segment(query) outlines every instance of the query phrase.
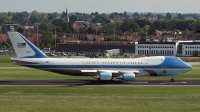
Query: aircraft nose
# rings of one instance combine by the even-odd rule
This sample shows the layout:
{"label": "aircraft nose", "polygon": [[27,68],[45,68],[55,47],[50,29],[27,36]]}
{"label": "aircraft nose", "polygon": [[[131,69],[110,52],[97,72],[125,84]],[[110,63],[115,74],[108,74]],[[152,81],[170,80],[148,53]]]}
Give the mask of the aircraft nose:
{"label": "aircraft nose", "polygon": [[186,68],[191,69],[193,68],[189,63],[185,62],[186,66]]}

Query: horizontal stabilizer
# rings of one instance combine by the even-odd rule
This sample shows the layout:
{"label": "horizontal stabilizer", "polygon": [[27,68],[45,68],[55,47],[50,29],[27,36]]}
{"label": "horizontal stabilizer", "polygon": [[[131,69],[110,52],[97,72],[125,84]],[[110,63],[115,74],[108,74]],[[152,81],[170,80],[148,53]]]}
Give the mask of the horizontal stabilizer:
{"label": "horizontal stabilizer", "polygon": [[10,59],[13,61],[13,62],[23,64],[21,63],[26,64],[40,64],[38,62],[32,61],[19,60]]}

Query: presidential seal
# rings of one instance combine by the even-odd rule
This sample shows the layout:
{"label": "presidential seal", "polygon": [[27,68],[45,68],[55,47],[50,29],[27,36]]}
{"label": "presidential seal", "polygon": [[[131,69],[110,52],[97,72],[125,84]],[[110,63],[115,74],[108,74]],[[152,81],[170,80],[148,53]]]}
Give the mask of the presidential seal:
{"label": "presidential seal", "polygon": [[166,73],[166,70],[163,70],[163,73]]}

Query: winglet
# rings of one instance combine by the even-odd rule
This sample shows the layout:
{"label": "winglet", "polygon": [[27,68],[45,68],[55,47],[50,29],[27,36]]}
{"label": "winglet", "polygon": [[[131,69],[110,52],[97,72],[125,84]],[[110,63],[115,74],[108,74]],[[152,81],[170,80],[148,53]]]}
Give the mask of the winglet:
{"label": "winglet", "polygon": [[14,49],[17,56],[17,57],[24,58],[48,58],[47,56],[34,45],[22,35],[20,33],[16,32],[8,32],[8,35],[12,43]]}

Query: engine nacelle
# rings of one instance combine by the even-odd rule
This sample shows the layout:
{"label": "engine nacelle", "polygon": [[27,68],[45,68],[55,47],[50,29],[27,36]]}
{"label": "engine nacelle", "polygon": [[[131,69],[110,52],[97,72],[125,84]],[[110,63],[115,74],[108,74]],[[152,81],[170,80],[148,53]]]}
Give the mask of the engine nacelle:
{"label": "engine nacelle", "polygon": [[133,73],[131,74],[123,74],[123,80],[126,81],[134,81],[135,79],[135,74]]}
{"label": "engine nacelle", "polygon": [[101,72],[99,75],[95,76],[94,77],[94,78],[98,78],[100,80],[111,80],[112,78],[112,73],[106,72]]}
{"label": "engine nacelle", "polygon": [[135,74],[133,73],[125,73],[119,77],[115,77],[118,79],[121,79],[125,81],[134,81],[135,79]]}

